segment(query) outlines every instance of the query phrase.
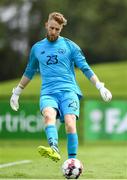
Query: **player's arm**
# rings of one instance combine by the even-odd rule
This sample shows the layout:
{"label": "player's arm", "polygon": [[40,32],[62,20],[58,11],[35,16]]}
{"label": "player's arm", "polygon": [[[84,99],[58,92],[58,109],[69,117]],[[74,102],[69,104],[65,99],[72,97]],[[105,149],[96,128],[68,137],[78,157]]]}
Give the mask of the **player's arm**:
{"label": "player's arm", "polygon": [[18,102],[20,94],[21,94],[23,90],[27,85],[30,81],[31,80],[23,75],[18,85],[16,86],[18,87],[13,88],[12,93],[12,95],[10,101],[10,105],[13,110],[16,111],[19,109],[19,102]]}
{"label": "player's arm", "polygon": [[16,86],[18,87],[13,88],[12,93],[12,95],[10,101],[10,105],[13,110],[16,111],[19,109],[19,102],[18,102],[20,94],[21,94],[23,90],[29,83],[36,72],[37,72],[38,68],[38,62],[36,58],[35,57],[34,48],[32,48],[30,54],[29,61],[26,68],[24,73],[18,85]]}
{"label": "player's arm", "polygon": [[99,91],[101,96],[104,101],[108,102],[112,99],[112,95],[110,91],[106,88],[105,89],[104,84],[105,83],[101,82],[100,81],[96,75],[94,74],[93,74],[90,79],[90,80],[96,87]]}
{"label": "player's arm", "polygon": [[85,57],[80,48],[78,47],[76,47],[74,52],[73,55],[74,53],[74,58],[76,66],[81,70],[84,74],[92,83],[93,84],[94,84],[97,89],[98,89],[103,100],[108,102],[109,101],[112,99],[112,95],[110,91],[106,88],[104,87],[104,83],[100,82],[99,78],[97,77],[86,61]]}

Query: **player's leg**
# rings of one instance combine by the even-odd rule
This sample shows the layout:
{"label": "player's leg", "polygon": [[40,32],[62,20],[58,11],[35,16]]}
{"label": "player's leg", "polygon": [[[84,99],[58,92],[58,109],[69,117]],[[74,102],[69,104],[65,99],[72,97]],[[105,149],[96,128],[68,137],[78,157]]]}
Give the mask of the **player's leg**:
{"label": "player's leg", "polygon": [[66,114],[64,118],[65,122],[65,127],[67,135],[67,144],[68,158],[76,158],[78,147],[78,137],[76,127],[76,116],[73,114],[67,114],[67,116]]}
{"label": "player's leg", "polygon": [[67,133],[67,146],[68,154],[68,158],[76,158],[78,146],[78,137],[76,127],[76,120],[79,116],[79,99],[77,95],[73,92],[65,92],[62,99],[61,100],[61,110],[64,117],[66,133]]}
{"label": "player's leg", "polygon": [[49,145],[55,149],[56,149],[57,152],[58,150],[58,133],[56,127],[56,120],[57,110],[51,107],[47,107],[46,109],[45,107],[42,113],[44,118],[45,130],[46,135],[48,140]]}
{"label": "player's leg", "polygon": [[42,156],[47,157],[55,161],[61,160],[60,159],[60,157],[58,147],[58,134],[55,123],[56,123],[57,108],[57,104],[53,97],[49,96],[46,96],[42,98],[40,103],[42,111],[42,113],[44,120],[45,127],[45,131],[49,145],[51,147],[39,146],[38,149],[39,152]]}

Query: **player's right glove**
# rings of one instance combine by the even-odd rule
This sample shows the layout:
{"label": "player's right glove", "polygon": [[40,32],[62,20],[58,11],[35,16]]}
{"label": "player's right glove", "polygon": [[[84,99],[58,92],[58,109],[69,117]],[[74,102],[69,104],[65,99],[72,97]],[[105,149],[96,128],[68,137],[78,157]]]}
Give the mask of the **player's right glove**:
{"label": "player's right glove", "polygon": [[111,101],[112,97],[112,95],[110,91],[106,88],[104,87],[104,83],[100,82],[98,82],[96,83],[96,87],[100,92],[100,94],[103,100],[107,102]]}
{"label": "player's right glove", "polygon": [[19,101],[18,103],[19,97],[23,89],[18,86],[15,88],[13,88],[12,93],[12,95],[10,99],[10,105],[13,110],[16,111],[19,109]]}

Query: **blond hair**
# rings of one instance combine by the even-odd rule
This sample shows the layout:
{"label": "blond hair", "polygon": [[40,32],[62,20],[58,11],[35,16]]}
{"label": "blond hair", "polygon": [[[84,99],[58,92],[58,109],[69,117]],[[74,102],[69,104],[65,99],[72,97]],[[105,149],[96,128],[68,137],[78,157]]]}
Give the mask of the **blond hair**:
{"label": "blond hair", "polygon": [[54,20],[58,22],[58,24],[62,25],[66,25],[67,23],[67,21],[63,15],[64,14],[62,14],[58,12],[53,12],[49,14],[48,21],[50,20]]}

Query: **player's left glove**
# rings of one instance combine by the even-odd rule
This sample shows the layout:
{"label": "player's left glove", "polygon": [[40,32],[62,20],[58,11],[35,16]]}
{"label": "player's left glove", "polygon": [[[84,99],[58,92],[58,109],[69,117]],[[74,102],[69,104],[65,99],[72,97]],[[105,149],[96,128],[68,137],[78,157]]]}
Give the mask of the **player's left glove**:
{"label": "player's left glove", "polygon": [[13,88],[12,93],[12,95],[10,99],[10,105],[13,110],[16,111],[19,109],[19,101],[18,103],[19,97],[23,89],[18,86],[15,88]]}
{"label": "player's left glove", "polygon": [[98,82],[96,83],[96,87],[100,92],[100,94],[103,100],[107,102],[111,101],[112,97],[112,95],[110,91],[106,88],[104,87],[104,83],[100,82]]}

